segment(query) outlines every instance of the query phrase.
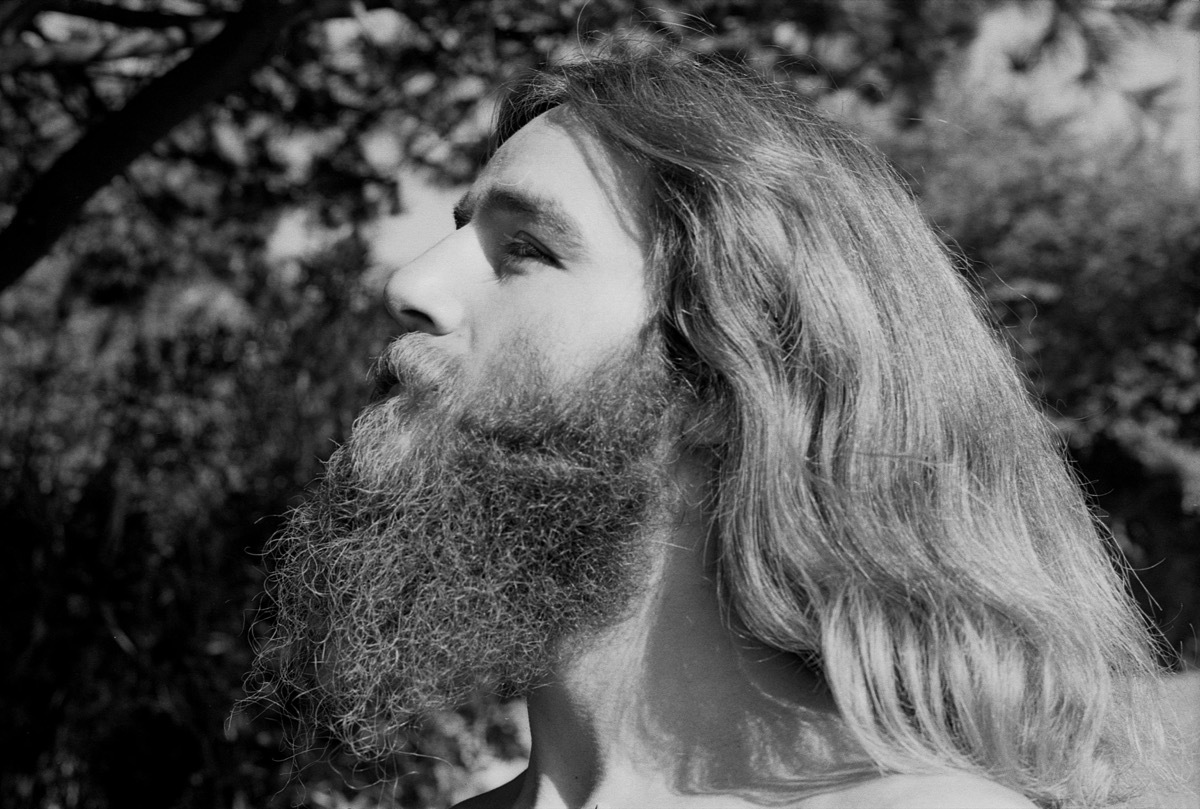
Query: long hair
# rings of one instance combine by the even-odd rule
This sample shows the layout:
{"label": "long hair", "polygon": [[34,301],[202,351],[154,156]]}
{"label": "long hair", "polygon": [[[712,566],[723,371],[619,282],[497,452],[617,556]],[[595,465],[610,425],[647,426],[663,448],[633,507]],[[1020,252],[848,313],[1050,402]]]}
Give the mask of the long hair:
{"label": "long hair", "polygon": [[1156,671],[1150,638],[1049,426],[1028,395],[1012,359],[983,320],[979,306],[941,244],[884,162],[849,132],[821,116],[791,90],[735,67],[656,53],[625,58],[588,58],[540,72],[515,88],[498,113],[497,143],[543,112],[562,105],[604,144],[643,168],[650,188],[651,282],[656,288],[659,320],[671,362],[708,404],[709,421],[697,430],[716,457],[714,499],[719,531],[718,576],[723,603],[745,632],[772,647],[815,659],[848,726],[881,769],[894,772],[967,771],[990,777],[1048,806],[1102,806],[1118,798],[1130,772],[1144,768],[1160,734],[1147,717]]}

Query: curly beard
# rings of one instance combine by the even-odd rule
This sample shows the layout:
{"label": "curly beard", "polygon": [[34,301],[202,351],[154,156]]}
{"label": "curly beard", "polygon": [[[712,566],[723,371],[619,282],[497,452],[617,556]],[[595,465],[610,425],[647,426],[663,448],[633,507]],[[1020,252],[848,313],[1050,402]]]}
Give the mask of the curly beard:
{"label": "curly beard", "polygon": [[371,405],[358,419],[348,442],[334,453],[315,489],[268,548],[274,632],[254,663],[260,690],[297,719],[307,742],[327,730],[363,758],[386,755],[403,740],[402,730],[429,713],[462,705],[483,690],[517,696],[549,677],[573,646],[621,618],[645,585],[650,567],[646,534],[664,509],[665,451],[680,397],[656,353],[642,347],[611,358],[572,384],[555,383],[526,350],[523,361],[494,371],[486,389],[470,390],[418,335],[398,340],[381,361],[381,387],[399,381],[400,393]]}

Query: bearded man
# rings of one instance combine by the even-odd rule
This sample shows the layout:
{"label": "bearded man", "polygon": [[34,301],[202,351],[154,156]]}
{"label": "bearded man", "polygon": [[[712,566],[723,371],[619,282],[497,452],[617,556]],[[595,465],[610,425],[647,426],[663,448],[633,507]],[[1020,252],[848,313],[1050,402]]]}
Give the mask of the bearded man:
{"label": "bearded man", "polygon": [[1143,721],[1156,676],[1149,640],[1047,426],[934,235],[883,163],[849,133],[819,116],[787,89],[734,68],[661,55],[579,61],[540,73],[514,90],[500,110],[494,154],[455,212],[457,231],[389,280],[387,303],[404,332],[378,364],[379,394],[274,547],[275,639],[258,663],[263,674],[307,697],[307,712],[366,755],[424,715],[460,704],[483,689],[527,698],[533,744],[528,771],[508,785],[467,802],[466,807],[952,807],[1108,806],[1150,769],[1159,729]]}

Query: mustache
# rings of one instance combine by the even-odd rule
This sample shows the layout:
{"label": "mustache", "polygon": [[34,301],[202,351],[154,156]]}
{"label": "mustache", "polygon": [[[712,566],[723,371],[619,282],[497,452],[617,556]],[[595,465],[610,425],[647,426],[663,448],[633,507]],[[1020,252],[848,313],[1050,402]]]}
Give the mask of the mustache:
{"label": "mustache", "polygon": [[372,388],[371,402],[376,402],[402,392],[412,396],[433,397],[443,392],[457,374],[455,362],[446,354],[444,349],[434,344],[436,338],[428,334],[416,332],[403,335],[393,340],[381,355],[376,357],[368,373],[368,380]]}

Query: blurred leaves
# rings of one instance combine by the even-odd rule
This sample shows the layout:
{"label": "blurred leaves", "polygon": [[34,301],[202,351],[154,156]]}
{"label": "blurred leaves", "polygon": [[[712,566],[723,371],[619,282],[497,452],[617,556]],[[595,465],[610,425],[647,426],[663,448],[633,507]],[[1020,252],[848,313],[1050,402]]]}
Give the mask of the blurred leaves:
{"label": "blurred leaves", "polygon": [[[1061,139],[1041,140],[1017,126],[985,121],[953,133],[943,132],[935,147],[937,163],[924,163],[920,185],[929,215],[972,262],[1000,321],[1027,360],[1038,395],[1050,404],[1078,445],[1128,419],[1153,427],[1163,434],[1200,442],[1195,352],[1200,304],[1200,203],[1194,190],[1183,186],[1170,160],[1153,151],[1105,159],[1096,152],[1084,153]],[[902,149],[893,151],[903,161]]]}

